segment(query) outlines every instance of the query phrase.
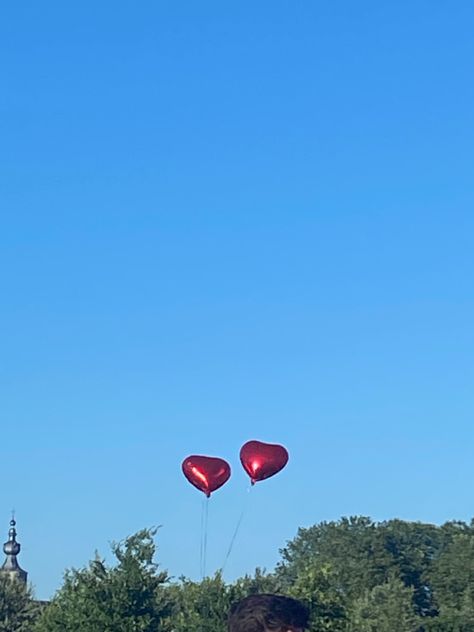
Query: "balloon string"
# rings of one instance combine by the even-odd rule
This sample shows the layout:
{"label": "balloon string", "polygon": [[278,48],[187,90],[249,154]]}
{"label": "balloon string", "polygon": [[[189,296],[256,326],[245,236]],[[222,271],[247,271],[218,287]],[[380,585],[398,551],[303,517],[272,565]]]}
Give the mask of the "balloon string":
{"label": "balloon string", "polygon": [[204,524],[205,502],[204,498],[201,505],[201,515],[200,538],[200,562],[199,571],[202,580],[204,573],[203,567],[204,547]]}
{"label": "balloon string", "polygon": [[204,518],[203,541],[203,556],[202,575],[202,579],[204,579],[206,575],[207,548],[208,530],[208,525],[209,503],[209,498],[206,498],[204,502]]}
{"label": "balloon string", "polygon": [[244,502],[244,504],[235,529],[230,542],[224,562],[221,568],[221,572],[223,573],[225,569],[226,565],[231,554],[238,534],[248,507],[251,489],[252,489],[252,485],[250,485],[247,490]]}

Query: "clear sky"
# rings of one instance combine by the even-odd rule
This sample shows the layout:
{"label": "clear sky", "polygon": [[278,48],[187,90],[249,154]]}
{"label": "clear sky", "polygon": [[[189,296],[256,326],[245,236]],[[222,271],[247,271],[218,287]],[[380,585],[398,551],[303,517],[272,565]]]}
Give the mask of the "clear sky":
{"label": "clear sky", "polygon": [[354,514],[435,522],[472,517],[474,302],[473,296],[474,4],[466,0],[251,1],[33,2],[4,2],[0,23],[0,273],[1,311],[0,413],[2,422],[0,531],[6,536],[11,507],[16,507],[22,562],[43,599],[60,585],[63,569],[84,564],[98,551],[143,527],[161,524],[158,560],[175,576],[198,578],[201,496],[182,476],[179,464],[190,453],[223,456],[234,466],[232,480],[212,497],[210,506],[208,571],[220,567],[245,497],[247,480],[237,458],[240,445],[249,438],[284,443],[292,455],[286,471],[256,487],[225,576],[231,579],[258,566],[273,568],[281,546],[302,526]]}

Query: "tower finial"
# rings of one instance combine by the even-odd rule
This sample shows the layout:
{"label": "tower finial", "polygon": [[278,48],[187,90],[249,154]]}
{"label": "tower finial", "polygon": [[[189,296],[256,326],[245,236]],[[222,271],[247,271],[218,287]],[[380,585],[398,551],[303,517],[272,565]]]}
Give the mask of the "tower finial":
{"label": "tower finial", "polygon": [[12,518],[10,522],[10,528],[8,533],[9,537],[7,542],[4,543],[3,548],[6,558],[4,563],[0,570],[0,572],[8,574],[12,579],[14,578],[26,584],[27,579],[27,573],[19,566],[17,558],[22,546],[17,542],[16,537],[17,534],[16,527],[15,513],[13,509],[12,514]]}

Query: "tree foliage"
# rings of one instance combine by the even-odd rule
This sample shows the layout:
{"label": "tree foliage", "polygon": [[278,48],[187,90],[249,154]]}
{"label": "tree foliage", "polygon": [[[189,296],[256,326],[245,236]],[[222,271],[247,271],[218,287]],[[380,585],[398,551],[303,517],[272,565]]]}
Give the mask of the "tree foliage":
{"label": "tree foliage", "polygon": [[362,597],[355,599],[352,605],[348,623],[348,632],[394,632],[415,632],[419,629],[420,621],[413,609],[413,588],[407,588],[401,580],[394,577],[383,584],[376,586]]}
{"label": "tree foliage", "polygon": [[166,622],[171,612],[171,604],[164,586],[168,580],[167,572],[160,572],[154,562],[155,546],[153,539],[155,532],[151,530],[144,530],[111,547],[117,561],[115,566],[109,567],[98,556],[84,569],[66,571],[64,584],[40,618],[36,628],[37,632],[132,632],[149,632],[156,630],[167,632]]}
{"label": "tree foliage", "polygon": [[184,578],[169,587],[169,593],[173,607],[173,611],[169,621],[173,632],[225,632],[227,613],[233,603],[251,594],[266,592],[279,592],[279,584],[276,577],[257,569],[254,575],[248,575],[231,584],[225,583],[220,572],[199,582],[194,582],[188,579]]}
{"label": "tree foliage", "polygon": [[259,571],[230,583],[225,582],[220,572],[199,582],[184,578],[174,582],[155,563],[154,530],[144,530],[112,547],[116,562],[109,566],[98,555],[83,569],[66,571],[63,585],[35,623],[35,606],[29,591],[13,582],[0,580],[0,632],[152,632],[225,632],[227,614],[231,604],[249,594],[271,592],[290,595],[302,600],[310,607],[312,632],[474,632],[474,523],[449,522],[441,526],[393,520],[376,524],[367,517],[353,517],[334,522],[325,522],[300,530],[281,552],[281,560],[273,573]]}
{"label": "tree foliage", "polygon": [[31,589],[18,581],[14,580],[7,576],[0,576],[0,632],[29,632],[39,612],[39,606],[33,599]]}
{"label": "tree foliage", "polygon": [[[450,522],[440,527],[428,524],[406,522],[399,520],[376,523],[365,517],[352,517],[329,523],[324,522],[307,529],[300,529],[297,535],[282,551],[282,559],[275,572],[290,591],[299,584],[307,589],[311,584],[311,575],[330,568],[332,578],[323,594],[313,600],[314,604],[332,594],[340,597],[340,609],[345,608],[346,614],[345,625],[341,614],[330,614],[331,622],[339,620],[337,631],[400,630],[458,632],[474,632],[474,527],[460,522]],[[314,630],[320,629],[316,623]]]}
{"label": "tree foliage", "polygon": [[289,595],[301,600],[309,606],[311,614],[311,629],[323,632],[341,632],[347,629],[347,617],[346,604],[343,593],[339,589],[334,570],[330,564],[314,565],[308,564],[300,572],[288,590]]}
{"label": "tree foliage", "polygon": [[230,589],[224,582],[221,575],[217,573],[214,577],[206,578],[200,582],[194,582],[183,577],[179,583],[169,588],[169,593],[173,606],[170,622],[172,632],[224,632],[224,618],[230,603]]}

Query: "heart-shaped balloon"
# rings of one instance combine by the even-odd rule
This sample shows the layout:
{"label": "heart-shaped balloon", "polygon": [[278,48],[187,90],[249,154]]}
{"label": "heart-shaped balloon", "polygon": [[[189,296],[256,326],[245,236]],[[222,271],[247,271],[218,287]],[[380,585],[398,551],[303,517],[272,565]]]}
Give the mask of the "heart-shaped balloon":
{"label": "heart-shaped balloon", "polygon": [[182,470],[188,481],[208,497],[216,490],[225,484],[231,476],[231,469],[228,463],[224,460],[220,458],[204,456],[192,455],[183,460],[182,466]]}
{"label": "heart-shaped balloon", "polygon": [[248,442],[243,445],[240,451],[240,460],[245,470],[251,479],[252,485],[256,482],[264,480],[274,475],[284,468],[288,461],[289,455],[287,451],[283,446],[275,444],[270,444],[254,440]]}

